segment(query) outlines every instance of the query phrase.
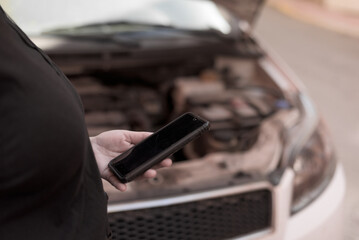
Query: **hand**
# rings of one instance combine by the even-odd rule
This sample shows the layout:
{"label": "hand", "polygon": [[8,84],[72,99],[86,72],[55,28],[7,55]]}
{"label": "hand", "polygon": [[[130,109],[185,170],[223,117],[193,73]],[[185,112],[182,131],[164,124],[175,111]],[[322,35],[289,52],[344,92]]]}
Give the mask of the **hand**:
{"label": "hand", "polygon": [[[108,164],[111,160],[152,134],[148,132],[138,132],[122,130],[114,130],[110,131],[104,132],[94,137],[91,137],[90,139],[95,156],[98,167],[102,178],[106,180],[110,183],[116,188],[121,191],[126,191],[126,184],[121,183],[108,167]],[[148,178],[152,178],[156,176],[156,169],[148,169],[143,175],[143,177]],[[165,159],[155,168],[162,167],[168,167],[172,165],[172,159]]]}

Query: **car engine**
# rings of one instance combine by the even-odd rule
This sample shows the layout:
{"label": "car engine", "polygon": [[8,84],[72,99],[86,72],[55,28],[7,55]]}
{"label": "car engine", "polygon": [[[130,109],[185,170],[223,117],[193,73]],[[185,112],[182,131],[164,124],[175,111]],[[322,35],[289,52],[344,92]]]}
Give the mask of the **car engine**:
{"label": "car engine", "polygon": [[180,161],[202,157],[210,153],[221,152],[243,152],[249,150],[257,141],[262,121],[272,115],[280,108],[289,108],[289,103],[285,101],[280,92],[264,81],[254,81],[252,75],[257,73],[255,66],[251,61],[242,61],[235,63],[242,67],[234,69],[228,63],[233,63],[234,59],[221,59],[211,66],[197,70],[196,74],[175,76],[172,80],[163,75],[163,81],[150,82],[137,78],[112,73],[110,78],[107,73],[96,73],[90,76],[73,76],[71,79],[82,99],[85,111],[85,116],[90,136],[94,136],[106,130],[123,129],[142,131],[154,131],[166,123],[185,112],[193,112],[203,117],[211,122],[211,130],[199,139],[189,144],[182,150],[174,155],[174,161]]}
{"label": "car engine", "polygon": [[[268,180],[275,184],[277,174],[285,147],[286,132],[297,123],[300,115],[298,109],[293,106],[295,100],[281,91],[274,79],[257,58],[222,56],[195,64],[179,64],[150,68],[103,70],[90,71],[86,73],[68,75],[82,98],[89,135],[93,136],[107,130],[122,129],[141,131],[155,131],[173,119],[186,112],[192,112],[210,121],[211,126],[210,130],[171,156],[174,163],[172,167],[159,169],[156,178],[138,180],[130,182],[126,192],[120,192],[104,180],[104,187],[109,197],[109,222],[115,238],[134,239],[147,238],[147,234],[153,234],[153,223],[158,223],[154,228],[161,233],[163,224],[174,226],[166,228],[163,240],[169,236],[186,239],[193,234],[202,233],[204,239],[215,238],[221,239],[225,236],[234,236],[251,232],[269,225],[271,220],[271,206],[270,191],[260,189],[227,197],[221,196],[212,200],[202,200],[166,207],[146,208],[147,204],[158,201],[166,203],[167,199],[204,193],[213,190],[227,189],[238,186],[247,186]],[[230,227],[225,224],[219,226],[213,230],[206,228],[213,223],[228,222],[228,216],[232,216],[237,225],[236,214],[231,214],[236,207],[240,206],[248,206],[240,209],[244,228]],[[128,204],[141,205],[140,210],[132,210]],[[131,230],[135,222],[138,223],[138,233]],[[223,222],[219,216],[223,216]]]}

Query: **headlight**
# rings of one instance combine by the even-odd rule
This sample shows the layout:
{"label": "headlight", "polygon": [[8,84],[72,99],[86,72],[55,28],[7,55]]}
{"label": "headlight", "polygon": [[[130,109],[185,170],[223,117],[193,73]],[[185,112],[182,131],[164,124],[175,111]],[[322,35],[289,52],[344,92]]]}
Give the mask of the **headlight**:
{"label": "headlight", "polygon": [[334,156],[333,146],[323,122],[319,120],[318,116],[309,98],[304,93],[299,93],[297,101],[301,115],[299,123],[287,133],[287,143],[284,154],[283,162],[287,167],[291,167],[295,173],[292,200],[291,213],[293,214],[299,211],[308,205],[320,195],[329,183],[334,174],[336,164],[336,160]]}
{"label": "headlight", "polygon": [[334,174],[336,163],[332,145],[326,129],[321,121],[317,128],[308,140],[300,152],[295,158],[292,167],[295,173],[291,212],[293,214],[299,211],[312,202],[315,198],[319,196],[329,183]]}
{"label": "headlight", "polygon": [[[295,124],[287,127],[283,134],[284,142],[284,149],[280,168],[284,169],[289,167],[293,169],[294,175],[292,198],[291,213],[294,214],[307,206],[321,194],[328,185],[334,174],[336,166],[336,159],[334,155],[333,146],[324,124],[319,118],[311,100],[306,94],[304,89],[300,82],[287,66],[273,52],[270,54],[276,58],[275,62],[270,59],[268,61],[261,61],[261,65],[265,70],[277,83],[282,90],[284,94],[292,102],[294,107],[298,109],[300,117]],[[277,66],[279,62],[281,66],[280,70]]]}

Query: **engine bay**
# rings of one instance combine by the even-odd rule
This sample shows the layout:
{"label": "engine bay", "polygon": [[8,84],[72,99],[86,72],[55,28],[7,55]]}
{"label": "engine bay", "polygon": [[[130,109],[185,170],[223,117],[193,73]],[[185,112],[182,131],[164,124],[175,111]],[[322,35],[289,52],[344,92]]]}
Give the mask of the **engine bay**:
{"label": "engine bay", "polygon": [[[192,112],[210,121],[211,125],[210,131],[186,146],[172,156],[174,163],[173,167],[161,170],[155,179],[136,181],[129,184],[129,190],[121,194],[120,200],[143,198],[202,189],[231,184],[264,176],[275,169],[279,163],[282,150],[282,138],[281,133],[291,115],[296,114],[289,101],[262,68],[255,59],[244,59],[228,57],[221,57],[204,67],[194,68],[188,72],[184,71],[175,74],[169,69],[163,69],[161,82],[156,69],[155,81],[148,81],[147,78],[151,79],[150,71],[146,69],[146,77],[142,78],[140,74],[134,74],[97,72],[87,75],[69,76],[72,82],[78,91],[82,99],[85,111],[85,118],[90,136],[94,136],[104,131],[118,129],[141,131],[155,131],[168,122],[185,112]],[[110,201],[116,201],[120,199],[115,195],[110,197]]]}

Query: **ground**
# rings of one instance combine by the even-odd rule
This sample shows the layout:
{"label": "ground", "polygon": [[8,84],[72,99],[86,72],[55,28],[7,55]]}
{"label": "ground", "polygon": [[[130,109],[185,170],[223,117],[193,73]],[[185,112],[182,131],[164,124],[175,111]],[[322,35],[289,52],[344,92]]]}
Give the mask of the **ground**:
{"label": "ground", "polygon": [[347,190],[345,202],[345,240],[359,239],[359,193],[358,189],[359,177],[359,93],[359,38],[347,36],[295,20],[282,14],[271,8],[265,7],[256,26],[255,32],[259,40],[264,42],[272,49],[286,62],[305,84],[310,95],[330,128],[336,146],[338,158],[344,165],[347,181]]}

